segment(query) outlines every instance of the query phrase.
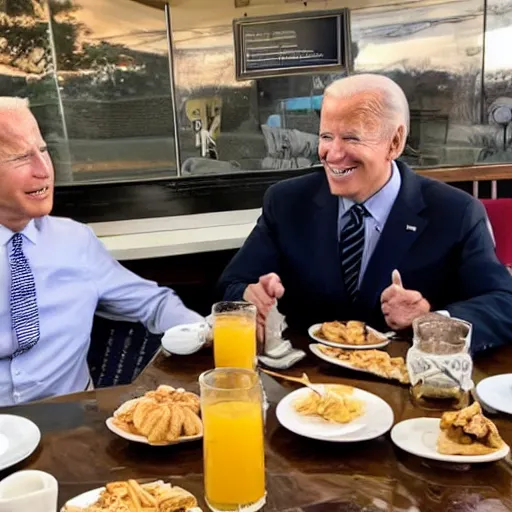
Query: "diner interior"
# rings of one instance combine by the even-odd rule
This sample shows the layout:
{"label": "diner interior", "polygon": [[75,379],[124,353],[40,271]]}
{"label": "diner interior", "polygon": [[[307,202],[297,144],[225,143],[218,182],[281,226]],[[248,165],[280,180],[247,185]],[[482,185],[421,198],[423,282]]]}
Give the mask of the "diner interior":
{"label": "diner interior", "polygon": [[[238,327],[215,322],[224,314],[211,308],[222,300],[216,282],[253,228],[261,212],[264,193],[272,184],[322,169],[318,154],[320,113],[324,89],[339,78],[358,73],[381,73],[400,84],[410,105],[410,130],[401,159],[420,175],[443,181],[480,199],[487,212],[500,262],[512,270],[512,45],[512,0],[0,0],[0,96],[27,97],[55,166],[55,214],[88,224],[116,260],[138,275],[174,289],[186,305],[213,321],[213,340],[193,354],[181,354],[141,324],[99,313],[94,317],[88,361],[93,386],[91,390],[0,409],[0,512],[147,512],[257,510],[288,512],[457,512],[512,511],[512,373],[512,345],[470,357],[471,327],[436,318],[432,322],[438,336],[463,332],[457,353],[444,355],[447,363],[466,368],[466,381],[440,369],[451,391],[447,397],[432,392],[427,377],[415,378],[425,350],[420,324],[406,338],[356,325],[351,339],[344,324],[333,335],[328,319],[308,331],[278,324],[277,335],[303,354],[287,368],[253,363],[263,349],[256,344],[254,310],[232,316],[251,320],[249,364],[237,364],[231,340],[239,336]],[[251,20],[263,23],[321,19],[335,17],[340,63],[264,72],[248,65],[243,58]],[[245,406],[245,417],[229,423],[234,411],[215,409],[222,395]],[[177,431],[157,431],[155,426],[163,412],[182,418]],[[327,399],[343,404],[343,418],[325,415]],[[15,418],[18,435],[8,440],[1,429]],[[473,418],[482,425],[482,436],[461,429]],[[452,446],[456,429],[465,442],[464,449]],[[218,363],[225,349],[228,363]]]}

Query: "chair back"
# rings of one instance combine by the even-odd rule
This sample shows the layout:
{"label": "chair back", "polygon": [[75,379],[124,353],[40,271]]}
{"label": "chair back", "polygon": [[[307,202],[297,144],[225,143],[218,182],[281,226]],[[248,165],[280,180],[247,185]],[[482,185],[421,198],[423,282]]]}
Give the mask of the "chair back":
{"label": "chair back", "polygon": [[149,363],[161,345],[161,335],[152,334],[140,323],[115,320],[95,315],[91,337],[91,342],[88,357],[88,363],[92,381],[95,387],[106,387],[131,383]]}
{"label": "chair back", "polygon": [[492,227],[496,246],[496,253],[499,260],[505,265],[512,266],[512,198],[502,198],[498,199],[486,199],[482,200],[487,212],[488,217]]}

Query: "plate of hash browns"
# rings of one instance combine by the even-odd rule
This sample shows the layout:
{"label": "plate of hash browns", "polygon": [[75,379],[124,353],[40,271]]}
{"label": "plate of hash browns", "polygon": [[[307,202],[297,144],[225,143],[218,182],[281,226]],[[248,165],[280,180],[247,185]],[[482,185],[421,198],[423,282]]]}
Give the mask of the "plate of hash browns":
{"label": "plate of hash browns", "polygon": [[181,488],[162,481],[155,481],[150,483],[140,484],[134,480],[107,483],[105,487],[92,490],[75,497],[66,503],[60,512],[201,512],[196,499],[191,493]]}
{"label": "plate of hash browns", "polygon": [[378,350],[360,350],[356,351],[330,347],[320,344],[310,344],[309,349],[319,358],[335,365],[353,370],[360,371],[376,375],[383,378],[391,380],[397,380],[403,384],[409,384],[410,382],[408,371],[403,357],[392,357],[386,352]]}
{"label": "plate of hash browns", "polygon": [[309,336],[317,342],[333,347],[349,349],[363,349],[382,348],[389,344],[390,340],[390,336],[382,333],[374,329],[363,322],[357,321],[339,322],[341,321],[332,321],[312,325],[308,330]]}
{"label": "plate of hash browns", "polygon": [[201,439],[203,434],[203,425],[199,416],[200,410],[199,397],[193,393],[166,385],[160,385],[156,390],[147,392],[141,397],[129,400],[121,405],[106,421],[107,427],[114,433],[128,440],[141,443],[155,445],[169,445]]}

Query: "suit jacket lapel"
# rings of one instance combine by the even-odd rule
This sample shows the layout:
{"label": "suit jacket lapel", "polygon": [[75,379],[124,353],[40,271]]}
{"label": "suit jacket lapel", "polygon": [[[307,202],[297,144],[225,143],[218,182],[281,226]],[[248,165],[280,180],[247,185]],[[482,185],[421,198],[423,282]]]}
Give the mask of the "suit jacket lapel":
{"label": "suit jacket lapel", "polygon": [[371,310],[377,305],[382,291],[391,284],[391,274],[394,269],[398,268],[412,245],[426,227],[428,221],[419,214],[425,207],[419,181],[414,173],[403,163],[397,162],[402,181],[400,191],[396,199],[374,251],[370,259],[362,281],[360,291],[356,302]]}
{"label": "suit jacket lapel", "polygon": [[331,194],[327,180],[324,180],[321,186],[314,197],[316,207],[315,217],[311,225],[315,231],[310,239],[316,242],[315,253],[319,255],[319,266],[314,272],[318,272],[322,282],[330,289],[335,290],[340,302],[344,302],[346,298],[346,293],[343,282],[341,271],[338,242],[338,197]]}

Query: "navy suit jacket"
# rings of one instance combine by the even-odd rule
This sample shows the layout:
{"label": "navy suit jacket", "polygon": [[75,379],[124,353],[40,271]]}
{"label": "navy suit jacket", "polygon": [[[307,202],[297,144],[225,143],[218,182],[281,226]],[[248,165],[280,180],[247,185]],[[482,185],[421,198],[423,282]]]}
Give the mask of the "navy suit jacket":
{"label": "navy suit jacket", "polygon": [[[399,269],[405,288],[419,291],[430,303],[433,310],[448,310],[451,315],[473,323],[473,352],[512,342],[512,279],[507,270],[497,259],[492,239],[487,227],[485,210],[481,203],[468,194],[443,183],[417,175],[404,164],[397,161],[402,180],[401,188],[365,272],[356,302],[350,301],[343,284],[338,246],[338,197],[331,194],[324,171],[313,171],[307,175],[282,181],[270,187],[264,197],[263,212],[251,234],[220,277],[219,286],[225,300],[241,300],[246,286],[257,282],[260,276],[273,271],[279,275],[285,288],[285,295],[279,302],[279,309],[287,317],[288,325],[305,327],[317,322],[354,319],[361,320],[378,329],[387,329],[380,305],[380,295],[391,283],[392,269]],[[414,225],[415,231],[405,227]]]}

